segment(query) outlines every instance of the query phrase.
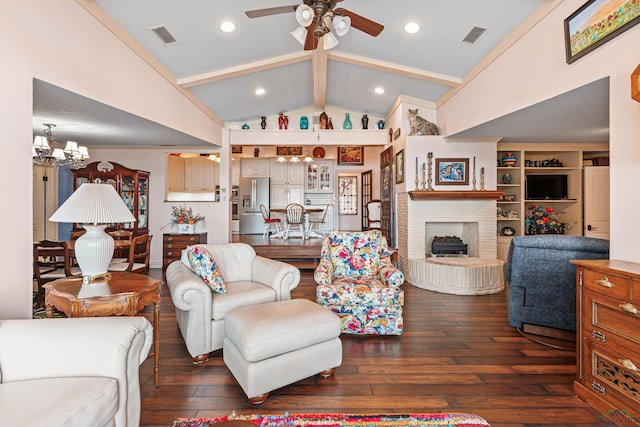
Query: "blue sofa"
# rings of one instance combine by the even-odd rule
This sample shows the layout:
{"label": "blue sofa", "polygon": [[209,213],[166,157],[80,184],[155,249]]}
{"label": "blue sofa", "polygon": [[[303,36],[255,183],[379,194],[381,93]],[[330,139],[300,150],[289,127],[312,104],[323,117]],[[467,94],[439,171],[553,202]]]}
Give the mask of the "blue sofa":
{"label": "blue sofa", "polygon": [[507,260],[504,269],[507,293],[507,301],[509,324],[522,330],[523,324],[529,324],[571,331],[576,330],[576,287],[575,266],[569,262],[574,259],[609,259],[609,240],[579,236],[558,235],[533,235],[529,236],[514,237],[511,242]]}

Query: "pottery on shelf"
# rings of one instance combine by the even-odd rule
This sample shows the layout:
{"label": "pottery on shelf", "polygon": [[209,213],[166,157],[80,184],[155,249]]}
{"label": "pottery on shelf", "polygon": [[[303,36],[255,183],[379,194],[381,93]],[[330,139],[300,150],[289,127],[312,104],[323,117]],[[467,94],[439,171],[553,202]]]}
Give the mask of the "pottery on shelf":
{"label": "pottery on shelf", "polygon": [[250,129],[249,125],[246,123],[245,122],[242,126],[243,131],[244,130],[246,130]]}
{"label": "pottery on shelf", "polygon": [[259,157],[259,148],[257,147],[255,148],[254,149],[254,157]]}
{"label": "pottery on shelf", "polygon": [[364,114],[362,117],[361,121],[362,123],[362,129],[364,130],[368,129],[368,124],[369,120],[367,114]]}
{"label": "pottery on shelf", "polygon": [[284,115],[283,120],[284,128],[285,130],[289,128],[288,127],[289,120],[287,115]]}
{"label": "pottery on shelf", "polygon": [[327,116],[326,112],[322,112],[319,117],[320,129],[327,129],[328,121],[328,114]]}
{"label": "pottery on shelf", "polygon": [[266,129],[267,124],[266,120],[266,116],[262,116],[261,119],[261,127],[263,130]]}
{"label": "pottery on shelf", "polygon": [[309,128],[308,127],[309,124],[307,116],[301,116],[300,121],[300,128],[301,130],[305,130]]}
{"label": "pottery on shelf", "polygon": [[279,129],[281,130],[284,129],[284,113],[279,113],[278,120]]}
{"label": "pottery on shelf", "polygon": [[506,167],[511,167],[515,166],[517,161],[517,157],[513,156],[513,152],[507,152],[505,157],[503,157],[502,161],[502,165]]}
{"label": "pottery on shelf", "polygon": [[329,129],[330,130],[334,129],[331,118],[330,119],[329,117],[326,125],[326,129]]}
{"label": "pottery on shelf", "polygon": [[343,123],[343,129],[346,130],[351,130],[352,128],[352,123],[350,119],[350,113],[345,113],[345,119]]}
{"label": "pottery on shelf", "polygon": [[381,130],[384,129],[385,124],[384,120],[379,120],[377,123],[378,130],[379,129]]}

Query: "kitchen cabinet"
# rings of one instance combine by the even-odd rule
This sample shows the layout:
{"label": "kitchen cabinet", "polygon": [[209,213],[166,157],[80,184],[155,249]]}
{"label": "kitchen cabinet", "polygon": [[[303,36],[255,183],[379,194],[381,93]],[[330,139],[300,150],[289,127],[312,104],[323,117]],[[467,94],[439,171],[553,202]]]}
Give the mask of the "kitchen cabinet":
{"label": "kitchen cabinet", "polygon": [[270,208],[285,208],[288,204],[293,203],[303,204],[304,197],[302,185],[275,184],[271,184]]}
{"label": "kitchen cabinet", "polygon": [[232,186],[239,186],[240,182],[240,178],[241,172],[240,174],[241,160],[239,159],[232,159],[231,166],[231,182]]}
{"label": "kitchen cabinet", "polygon": [[271,164],[271,184],[279,184],[302,185],[304,180],[304,164],[300,162],[283,162],[273,161]]}
{"label": "kitchen cabinet", "polygon": [[185,159],[185,192],[214,192],[217,184],[217,163],[207,157],[199,157],[189,158]]}
{"label": "kitchen cabinet", "polygon": [[163,236],[163,273],[170,263],[181,259],[182,251],[188,246],[198,244],[207,244],[207,233],[182,234],[180,233],[165,233]]}
{"label": "kitchen cabinet", "polygon": [[305,169],[305,193],[334,193],[334,184],[333,161],[325,160],[316,160],[316,161],[306,164]]}
{"label": "kitchen cabinet", "polygon": [[576,359],[578,376],[574,383],[574,392],[583,400],[602,414],[616,413],[620,425],[637,425],[640,418],[640,320],[640,264],[611,260],[572,260],[576,267],[576,301],[577,313],[576,328],[577,352]]}
{"label": "kitchen cabinet", "polygon": [[241,162],[241,177],[270,177],[270,161],[267,159],[243,158]]}
{"label": "kitchen cabinet", "polygon": [[140,170],[131,169],[117,163],[104,161],[91,163],[85,168],[74,171],[74,190],[86,183],[100,183],[112,185],[120,195],[128,208],[137,220],[137,221],[130,223],[109,224],[109,229],[125,229],[133,231],[135,235],[148,233],[148,220],[149,172]]}
{"label": "kitchen cabinet", "polygon": [[185,163],[183,158],[176,156],[168,156],[168,176],[167,180],[168,184],[168,192],[185,192]]}

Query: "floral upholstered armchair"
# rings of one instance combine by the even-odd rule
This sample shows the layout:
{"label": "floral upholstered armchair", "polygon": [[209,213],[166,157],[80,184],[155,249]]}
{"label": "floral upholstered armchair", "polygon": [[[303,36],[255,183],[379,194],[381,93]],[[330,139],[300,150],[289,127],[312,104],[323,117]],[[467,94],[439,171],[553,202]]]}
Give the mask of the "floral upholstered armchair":
{"label": "floral upholstered armchair", "polygon": [[403,326],[402,309],[404,302],[404,293],[401,287],[404,281],[404,274],[392,265],[386,240],[378,229],[362,232],[343,232],[335,231],[323,239],[320,263],[314,273],[314,278],[317,283],[316,294],[317,303],[330,309],[341,318],[342,332],[354,334],[396,335],[402,334]]}

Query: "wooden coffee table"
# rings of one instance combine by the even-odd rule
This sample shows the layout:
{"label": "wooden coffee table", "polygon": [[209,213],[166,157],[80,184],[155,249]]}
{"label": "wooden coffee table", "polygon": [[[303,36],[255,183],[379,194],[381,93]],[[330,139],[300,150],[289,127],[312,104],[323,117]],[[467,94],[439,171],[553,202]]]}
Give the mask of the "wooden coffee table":
{"label": "wooden coffee table", "polygon": [[154,353],[154,384],[158,386],[159,374],[159,338],[160,288],[164,282],[142,274],[127,272],[112,272],[109,280],[96,283],[84,284],[81,276],[68,277],[52,281],[44,285],[46,314],[48,318],[52,317],[54,307],[69,317],[99,317],[117,315],[135,316],[145,307],[152,303],[154,304],[153,327]]}

